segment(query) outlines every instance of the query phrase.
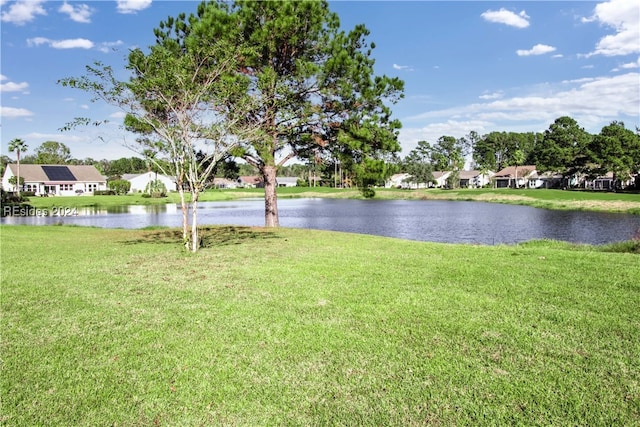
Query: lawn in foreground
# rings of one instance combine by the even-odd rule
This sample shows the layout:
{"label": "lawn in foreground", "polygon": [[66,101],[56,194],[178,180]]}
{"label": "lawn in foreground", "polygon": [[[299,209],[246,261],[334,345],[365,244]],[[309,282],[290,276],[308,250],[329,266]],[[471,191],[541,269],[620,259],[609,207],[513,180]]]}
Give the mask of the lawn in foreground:
{"label": "lawn in foreground", "polygon": [[549,243],[497,247],[435,244],[352,234],[305,230],[220,227],[205,231],[205,248],[193,256],[182,252],[173,230],[107,230],[91,228],[2,226],[1,230],[2,425],[112,425],[116,426],[185,425],[635,425],[640,424],[640,262],[638,255],[571,249],[569,245]]}

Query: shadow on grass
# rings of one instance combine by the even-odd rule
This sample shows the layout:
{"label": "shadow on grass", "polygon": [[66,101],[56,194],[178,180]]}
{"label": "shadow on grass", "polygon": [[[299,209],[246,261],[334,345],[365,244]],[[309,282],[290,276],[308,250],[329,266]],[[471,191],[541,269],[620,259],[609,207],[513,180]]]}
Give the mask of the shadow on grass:
{"label": "shadow on grass", "polygon": [[[229,245],[241,244],[247,241],[272,239],[280,237],[273,231],[257,227],[225,226],[206,226],[198,228],[201,249]],[[175,244],[182,244],[182,229],[170,228],[172,229],[158,229],[146,230],[136,239],[123,242],[130,245],[142,243]]]}

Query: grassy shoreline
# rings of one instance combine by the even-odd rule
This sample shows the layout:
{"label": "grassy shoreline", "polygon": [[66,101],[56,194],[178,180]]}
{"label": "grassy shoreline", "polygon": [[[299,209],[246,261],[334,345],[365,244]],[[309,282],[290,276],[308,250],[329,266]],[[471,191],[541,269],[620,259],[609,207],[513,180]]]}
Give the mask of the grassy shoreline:
{"label": "grassy shoreline", "polygon": [[[633,214],[640,215],[640,193],[620,193],[552,190],[508,189],[416,190],[376,189],[376,199],[458,200],[525,205],[545,209],[578,210]],[[100,207],[131,205],[143,205],[173,203],[179,203],[178,193],[171,193],[168,197],[159,199],[144,198],[140,195],[112,196],[98,196],[31,198],[28,203],[35,208],[48,208],[54,206],[77,207],[95,206]],[[331,198],[362,198],[360,192],[354,189],[314,188],[295,187],[278,189],[278,198],[326,197]],[[264,196],[263,189],[235,189],[233,190],[210,190],[202,193],[200,201],[223,201]]]}
{"label": "grassy shoreline", "polygon": [[411,425],[637,425],[640,421],[640,265],[637,254],[605,253],[590,247],[548,242],[496,247],[438,244],[325,231],[236,227],[207,227],[204,247],[197,255],[182,252],[174,230],[116,230],[61,226],[1,226],[1,303],[2,405],[0,423],[4,425]]}

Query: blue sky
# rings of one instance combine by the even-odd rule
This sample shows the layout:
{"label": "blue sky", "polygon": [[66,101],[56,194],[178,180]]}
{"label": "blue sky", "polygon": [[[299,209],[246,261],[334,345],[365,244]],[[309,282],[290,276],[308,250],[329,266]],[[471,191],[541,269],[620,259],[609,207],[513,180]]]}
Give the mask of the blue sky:
{"label": "blue sky", "polygon": [[[473,130],[482,135],[492,131],[544,131],[558,116],[569,115],[589,132],[596,133],[613,120],[622,120],[630,130],[640,125],[640,6],[636,0],[613,0],[605,2],[559,1],[511,2],[489,1],[334,1],[329,4],[338,15],[345,30],[363,22],[371,32],[369,40],[375,42],[376,73],[399,77],[405,81],[405,98],[393,107],[394,115],[404,123],[400,138],[404,157],[421,139],[434,143],[442,135],[461,137]],[[101,103],[91,103],[88,94],[56,85],[60,78],[83,75],[85,66],[99,60],[122,70],[128,49],[135,47],[145,48],[154,42],[153,29],[168,16],[194,12],[199,2],[146,0],[80,1],[0,0],[1,37],[1,113],[2,154],[16,156],[7,152],[8,142],[14,138],[24,138],[29,147],[28,155],[44,141],[53,140],[66,144],[75,158],[114,159],[135,154],[122,146],[126,138],[133,139],[117,128],[120,120],[117,109]],[[62,126],[79,115],[99,119],[111,117],[111,125],[60,132]]]}

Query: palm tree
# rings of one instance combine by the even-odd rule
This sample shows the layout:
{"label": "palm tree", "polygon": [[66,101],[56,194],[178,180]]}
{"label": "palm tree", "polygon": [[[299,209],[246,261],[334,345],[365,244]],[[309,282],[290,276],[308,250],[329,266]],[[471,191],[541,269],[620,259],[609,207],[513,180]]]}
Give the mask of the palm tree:
{"label": "palm tree", "polygon": [[25,142],[25,141],[19,138],[15,138],[9,142],[8,148],[9,152],[15,151],[17,155],[17,174],[16,178],[17,178],[16,182],[17,194],[20,198],[20,191],[22,186],[20,179],[20,153],[26,151],[28,147]]}
{"label": "palm tree", "polygon": [[513,161],[515,164],[515,187],[519,189],[518,176],[518,166],[523,164],[525,160],[525,158],[524,154],[522,150],[516,150],[513,155]]}

